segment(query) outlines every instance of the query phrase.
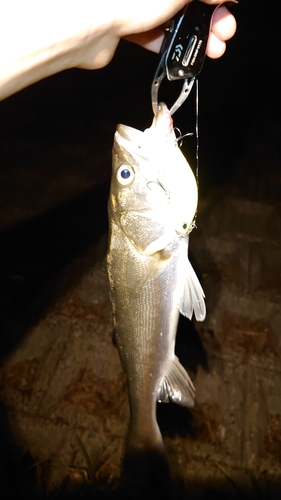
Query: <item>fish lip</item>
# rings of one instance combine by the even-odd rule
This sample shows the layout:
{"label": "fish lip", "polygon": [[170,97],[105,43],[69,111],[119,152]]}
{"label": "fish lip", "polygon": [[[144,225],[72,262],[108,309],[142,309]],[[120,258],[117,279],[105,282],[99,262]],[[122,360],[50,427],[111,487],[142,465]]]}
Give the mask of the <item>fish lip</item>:
{"label": "fish lip", "polygon": [[128,143],[133,143],[136,141],[142,141],[143,136],[143,132],[127,125],[119,124],[117,127],[115,135],[116,135],[117,139],[120,138],[123,140],[130,142]]}
{"label": "fish lip", "polygon": [[139,157],[147,159],[147,153],[148,155],[145,139],[143,132],[127,125],[119,124],[117,127],[115,134],[115,143],[129,153],[134,156]]}

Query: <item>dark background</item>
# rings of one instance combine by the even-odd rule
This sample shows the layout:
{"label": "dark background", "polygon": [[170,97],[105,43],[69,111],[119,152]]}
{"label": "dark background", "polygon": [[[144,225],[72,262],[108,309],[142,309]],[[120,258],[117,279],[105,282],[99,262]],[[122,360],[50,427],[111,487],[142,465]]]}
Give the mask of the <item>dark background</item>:
{"label": "dark background", "polygon": [[[111,63],[105,68],[95,71],[74,69],[52,76],[25,89],[0,103],[0,355],[1,362],[18,347],[29,326],[36,323],[55,299],[56,279],[71,262],[107,231],[107,200],[111,170],[111,147],[116,124],[123,123],[142,129],[150,126],[152,118],[150,88],[159,56],[122,40]],[[261,188],[251,193],[251,199],[257,201],[273,192],[273,199],[279,204],[279,185],[270,182],[280,170],[280,27],[278,2],[259,0],[241,0],[233,9],[238,23],[236,36],[227,43],[227,53],[218,60],[206,59],[199,81],[199,136],[200,140],[199,197],[203,201],[219,189],[252,175],[258,175]],[[194,90],[186,102],[174,117],[175,124],[184,134],[195,130],[195,95]],[[194,169],[196,142],[195,137],[184,140],[183,150]],[[244,161],[253,143],[260,146],[263,162],[256,156],[256,161]],[[170,84],[167,100],[172,102],[177,97],[178,87]],[[2,419],[3,429],[6,424],[4,411]],[[245,188],[241,182],[241,195]]]}

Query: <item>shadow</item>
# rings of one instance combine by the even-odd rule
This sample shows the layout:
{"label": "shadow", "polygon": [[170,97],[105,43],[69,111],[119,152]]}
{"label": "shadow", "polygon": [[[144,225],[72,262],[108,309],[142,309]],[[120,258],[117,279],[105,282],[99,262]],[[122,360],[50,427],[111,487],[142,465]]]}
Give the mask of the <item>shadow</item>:
{"label": "shadow", "polygon": [[[94,243],[107,231],[107,212],[108,184],[99,186],[69,202],[40,216],[0,232],[0,361],[2,362],[18,345],[28,329],[35,324],[57,297],[57,284],[65,268],[76,256],[85,253],[85,248]],[[10,429],[8,417],[8,410],[0,401],[0,490],[5,500],[17,498],[19,500],[43,498],[41,481],[39,489],[37,478],[37,469],[31,456],[15,444],[14,437]]]}
{"label": "shadow", "polygon": [[193,416],[189,409],[172,403],[165,404],[163,403],[157,405],[157,419],[161,432],[164,437],[167,436],[171,438],[177,436],[186,437],[184,436],[196,437],[196,435],[192,425]]}
{"label": "shadow", "polygon": [[121,492],[125,500],[140,500],[144,499],[155,500],[171,500],[171,481],[168,463],[164,453],[148,446],[144,449],[129,449],[126,453],[124,460],[123,471],[121,481]]}
{"label": "shadow", "polygon": [[1,401],[0,404],[0,484],[1,498],[8,500],[12,500],[16,498],[19,500],[30,500],[39,498],[39,491],[36,470],[33,459],[29,453],[23,453],[19,446],[16,445],[8,424],[7,410]]}
{"label": "shadow", "polygon": [[196,373],[199,364],[205,371],[209,371],[208,359],[208,355],[206,351],[202,341],[193,321],[191,321],[180,314],[177,333],[175,353],[179,358],[184,367],[189,371]]}
{"label": "shadow", "polygon": [[69,263],[78,255],[83,253],[88,245],[97,241],[100,236],[107,231],[107,202],[109,186],[106,184],[95,188],[71,201],[40,216],[17,225],[0,233],[0,349],[1,362],[17,345],[27,329],[37,321],[51,303],[55,292],[58,277],[65,267]]}

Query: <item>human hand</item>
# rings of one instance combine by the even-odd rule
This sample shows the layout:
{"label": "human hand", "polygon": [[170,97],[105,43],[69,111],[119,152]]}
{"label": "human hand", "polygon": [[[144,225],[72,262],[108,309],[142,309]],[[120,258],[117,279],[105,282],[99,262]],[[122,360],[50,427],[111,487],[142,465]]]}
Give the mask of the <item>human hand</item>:
{"label": "human hand", "polygon": [[[164,34],[161,26],[170,19],[191,0],[98,0],[55,0],[24,0],[10,0],[3,5],[0,20],[0,46],[5,47],[0,56],[0,100],[41,79],[63,70],[75,67],[90,69],[102,68],[111,60],[121,38],[125,38],[154,51],[159,51]],[[235,33],[236,23],[234,18],[223,5],[215,13],[207,50],[207,55],[214,58],[222,55],[225,50],[225,41]],[[215,5],[220,0],[201,0]]]}
{"label": "human hand", "polygon": [[[106,65],[112,58],[121,37],[140,45],[147,49],[155,52],[159,52],[164,35],[164,30],[161,26],[170,19],[188,3],[193,0],[149,0],[149,7],[145,0],[118,0],[116,13],[113,25],[100,39],[99,54],[92,50],[89,58],[85,52],[83,63],[79,66],[88,69],[95,69]],[[218,58],[224,54],[226,47],[226,41],[233,36],[236,30],[236,21],[234,17],[225,6],[221,6],[216,11],[214,15],[210,34],[206,53],[211,58]],[[201,0],[206,3],[213,4],[218,4],[221,0]]]}
{"label": "human hand", "polygon": [[[157,13],[155,17],[151,17],[151,21],[156,23],[156,27],[139,33],[125,35],[126,39],[142,46],[154,52],[159,52],[164,35],[164,30],[160,26],[163,16],[166,21],[174,15],[182,7],[193,0],[185,1],[178,0],[173,2],[168,0],[167,2],[162,1],[158,8]],[[224,54],[226,47],[226,40],[230,39],[235,34],[236,28],[236,21],[234,17],[225,6],[221,6],[214,14],[207,49],[207,55],[211,58],[218,58]],[[143,17],[147,16],[147,10],[144,9],[143,15],[138,12],[136,20],[141,21],[141,14]],[[211,4],[218,4],[220,0],[201,0],[206,3]],[[147,26],[148,19],[144,20],[143,27]],[[132,30],[132,25],[128,22],[128,28]]]}

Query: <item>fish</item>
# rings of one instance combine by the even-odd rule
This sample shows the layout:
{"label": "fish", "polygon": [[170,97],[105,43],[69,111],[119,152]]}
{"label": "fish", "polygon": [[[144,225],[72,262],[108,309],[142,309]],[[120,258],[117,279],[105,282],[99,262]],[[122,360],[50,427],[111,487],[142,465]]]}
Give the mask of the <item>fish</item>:
{"label": "fish", "polygon": [[180,313],[191,319],[194,312],[197,321],[204,320],[206,312],[203,289],[188,258],[189,234],[193,228],[198,199],[198,188],[194,174],[178,145],[173,126],[173,120],[165,103],[160,103],[150,128],[143,131],[121,124],[117,126],[114,138],[111,182],[108,205],[109,223],[109,239],[107,257],[107,268],[112,311],[114,336],[123,368],[126,374],[130,411],[130,420],[128,436],[128,448],[141,451],[147,449],[161,452],[164,446],[156,415],[157,402],[172,402],[187,407],[194,406],[195,389],[190,377],[175,355],[176,332]]}

